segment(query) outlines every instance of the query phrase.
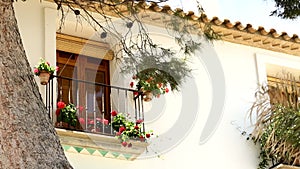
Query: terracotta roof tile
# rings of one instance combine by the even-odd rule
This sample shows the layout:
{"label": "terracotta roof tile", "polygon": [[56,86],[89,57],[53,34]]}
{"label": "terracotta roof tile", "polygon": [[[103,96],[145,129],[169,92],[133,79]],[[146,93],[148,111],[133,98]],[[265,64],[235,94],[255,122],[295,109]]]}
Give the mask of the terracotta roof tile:
{"label": "terracotta roof tile", "polygon": [[[178,8],[174,10],[168,5],[161,7],[156,3],[146,3],[140,0],[136,5],[144,9],[145,12],[142,13],[143,20],[146,23],[164,27],[164,22],[159,15],[160,14],[177,15],[181,15],[186,18],[190,19],[191,21],[203,23],[210,23],[215,31],[223,35],[222,39],[225,41],[261,48],[269,50],[291,54],[295,55],[300,56],[300,40],[298,35],[289,36],[286,32],[278,33],[274,28],[267,30],[262,26],[255,28],[249,23],[244,25],[240,22],[233,23],[228,19],[221,20],[216,16],[211,18],[207,17],[207,15],[203,13],[199,16],[196,16],[195,13],[190,11],[186,13],[181,9]],[[54,1],[50,0],[48,1]]]}
{"label": "terracotta roof tile", "polygon": [[217,17],[208,18],[206,14],[202,13],[200,16],[196,16],[194,12],[190,11],[186,13],[181,9],[175,9],[174,11],[168,6],[159,7],[157,3],[151,3],[149,9],[156,9],[152,11],[166,13],[174,16],[174,13],[182,15],[182,16],[190,19],[191,21],[207,23],[210,23],[215,31],[223,35],[223,40],[235,43],[251,46],[257,47],[269,50],[291,54],[300,56],[300,39],[298,35],[294,34],[293,36],[289,36],[286,32],[278,33],[274,28],[267,30],[262,26],[255,28],[249,23],[244,25],[238,21],[234,23],[227,19],[221,20]]}

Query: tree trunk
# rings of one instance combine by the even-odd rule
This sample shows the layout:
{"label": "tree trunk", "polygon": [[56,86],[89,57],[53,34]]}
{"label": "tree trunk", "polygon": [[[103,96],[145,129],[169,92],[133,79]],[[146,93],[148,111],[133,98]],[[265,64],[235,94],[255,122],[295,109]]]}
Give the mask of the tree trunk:
{"label": "tree trunk", "polygon": [[[17,25],[12,4],[14,0],[0,0],[0,87],[0,169],[42,169],[53,168],[62,169],[72,168],[65,156],[57,135],[45,108],[31,69],[26,57]],[[31,42],[35,44],[40,42]]]}

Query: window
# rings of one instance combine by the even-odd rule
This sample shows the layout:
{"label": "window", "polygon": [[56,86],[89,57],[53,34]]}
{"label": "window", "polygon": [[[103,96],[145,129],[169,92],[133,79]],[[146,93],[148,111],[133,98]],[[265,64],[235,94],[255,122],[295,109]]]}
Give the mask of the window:
{"label": "window", "polygon": [[[83,109],[79,114],[79,118],[83,118],[86,122],[85,124],[98,118],[101,119],[106,118],[104,119],[110,120],[110,88],[104,86],[96,85],[99,83],[108,85],[110,84],[109,71],[109,61],[107,60],[80,55],[57,50],[57,65],[60,69],[57,75],[59,76],[57,80],[58,94],[57,101],[62,101],[66,103],[72,103],[77,106],[81,106]],[[84,130],[88,129],[89,130],[87,125],[82,126]]]}

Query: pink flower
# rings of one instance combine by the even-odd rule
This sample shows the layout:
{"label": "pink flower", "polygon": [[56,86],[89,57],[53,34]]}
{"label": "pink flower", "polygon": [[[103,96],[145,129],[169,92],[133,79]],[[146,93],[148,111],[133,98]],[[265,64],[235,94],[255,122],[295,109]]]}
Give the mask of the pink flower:
{"label": "pink flower", "polygon": [[83,125],[85,124],[85,119],[83,118],[79,118],[79,123]]}
{"label": "pink flower", "polygon": [[57,107],[60,109],[66,108],[64,107],[66,106],[64,102],[61,101],[57,103]]}
{"label": "pink flower", "polygon": [[132,144],[130,143],[129,142],[128,147],[132,147]]}
{"label": "pink flower", "polygon": [[84,107],[83,106],[79,106],[76,108],[80,111],[83,111],[84,109]]}
{"label": "pink flower", "polygon": [[122,125],[119,129],[119,131],[121,134],[124,130],[125,132],[125,127],[123,126]]}
{"label": "pink flower", "polygon": [[103,123],[104,125],[108,125],[108,123],[109,123],[107,119],[103,119]]}
{"label": "pink flower", "polygon": [[119,136],[122,134],[120,132],[116,132],[116,135]]}
{"label": "pink flower", "polygon": [[122,144],[125,148],[127,146],[127,142],[123,141]]}
{"label": "pink flower", "polygon": [[39,73],[39,70],[36,68],[34,68],[34,73],[37,74]]}
{"label": "pink flower", "polygon": [[94,124],[94,120],[90,120],[89,119],[88,124],[92,124],[93,125]]}
{"label": "pink flower", "polygon": [[130,87],[132,88],[134,86],[134,82],[130,82]]}
{"label": "pink flower", "polygon": [[141,119],[137,119],[139,120],[136,120],[136,124],[139,124],[143,122],[145,120]]}
{"label": "pink flower", "polygon": [[168,87],[167,89],[166,87],[165,92],[168,93],[169,91]]}
{"label": "pink flower", "polygon": [[116,116],[118,114],[117,111],[116,112],[115,110],[111,112],[112,117],[113,116]]}
{"label": "pink flower", "polygon": [[60,69],[57,65],[55,69],[56,71],[60,71],[58,70]]}

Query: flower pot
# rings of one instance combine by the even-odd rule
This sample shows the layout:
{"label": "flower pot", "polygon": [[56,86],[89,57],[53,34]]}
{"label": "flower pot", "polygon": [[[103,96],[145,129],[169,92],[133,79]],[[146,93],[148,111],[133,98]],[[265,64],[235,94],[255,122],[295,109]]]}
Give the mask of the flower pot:
{"label": "flower pot", "polygon": [[48,81],[49,81],[50,75],[49,73],[45,71],[41,71],[39,75],[41,85],[47,85]]}
{"label": "flower pot", "polygon": [[153,93],[151,91],[147,91],[143,93],[143,99],[146,103],[147,102],[151,101],[153,97]]}
{"label": "flower pot", "polygon": [[55,127],[60,128],[68,129],[69,128],[69,124],[65,122],[59,121],[61,122],[56,122],[55,125]]}

